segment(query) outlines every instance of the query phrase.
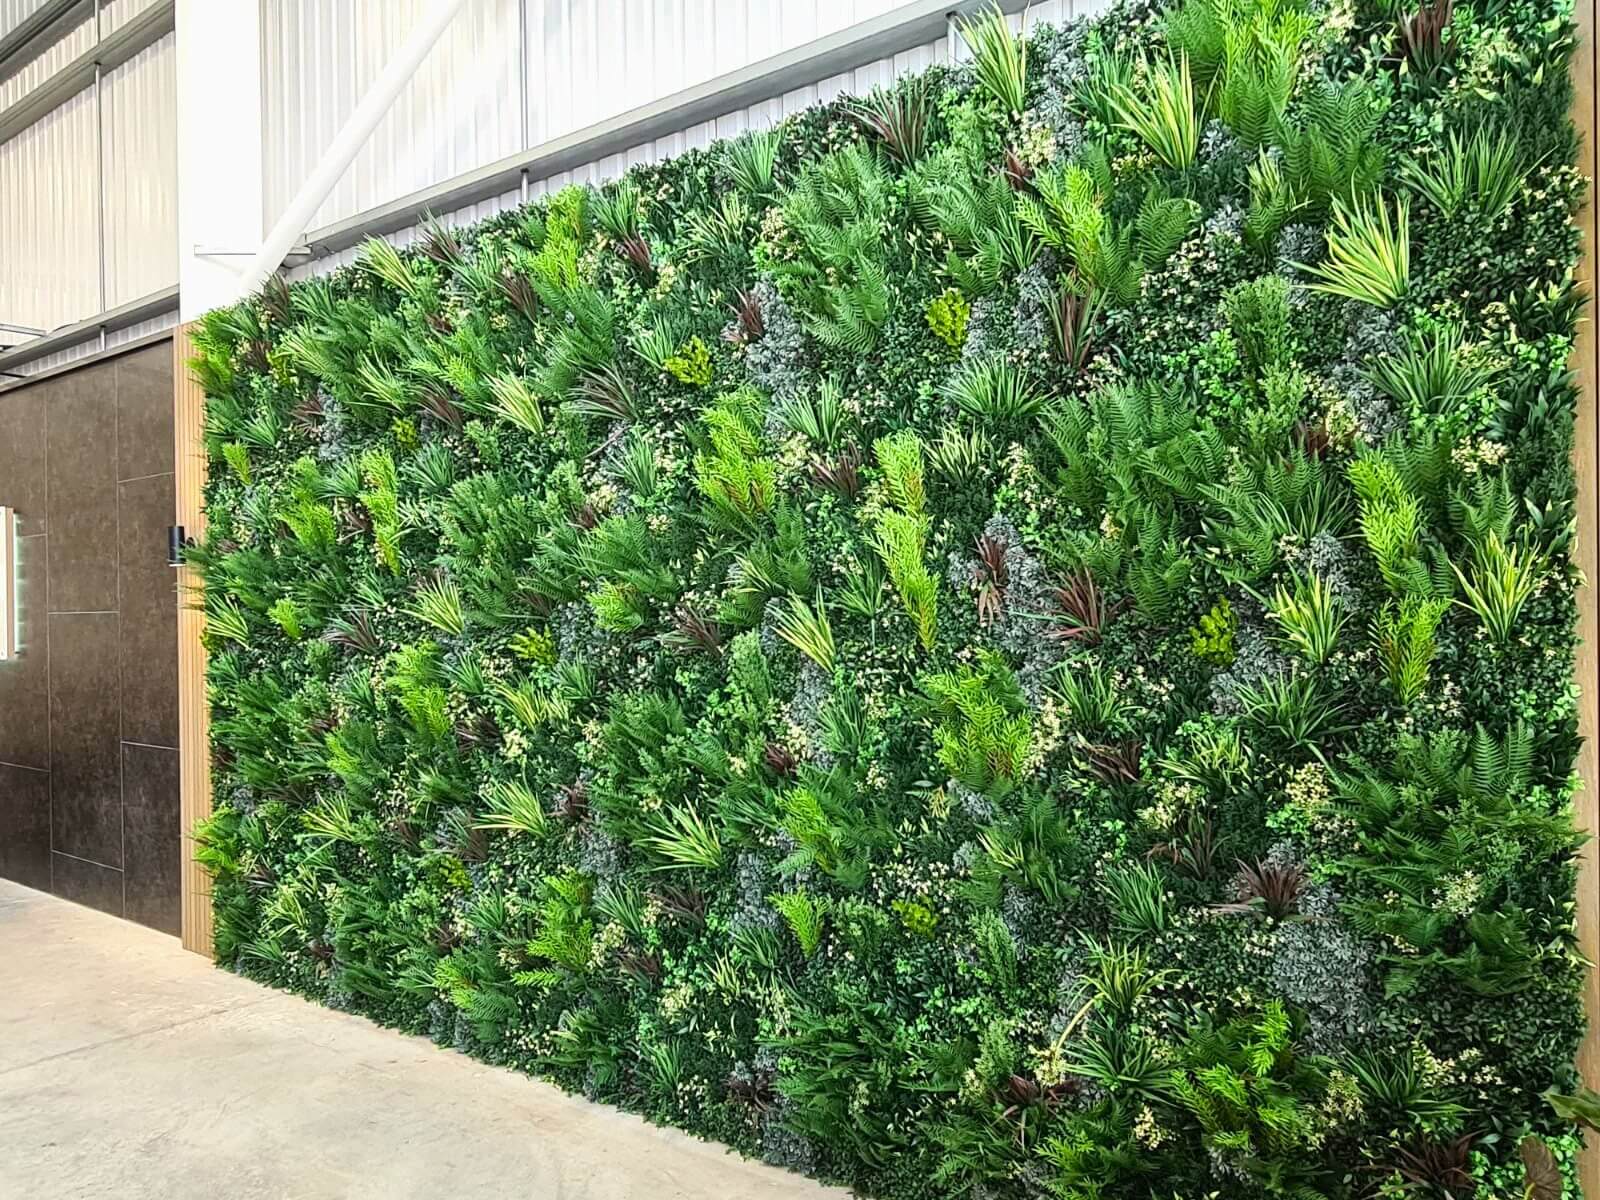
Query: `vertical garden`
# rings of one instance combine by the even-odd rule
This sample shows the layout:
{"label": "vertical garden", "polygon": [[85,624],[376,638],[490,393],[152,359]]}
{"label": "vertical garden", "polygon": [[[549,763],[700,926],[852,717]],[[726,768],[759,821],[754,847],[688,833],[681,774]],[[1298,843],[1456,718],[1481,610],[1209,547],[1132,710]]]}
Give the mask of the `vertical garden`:
{"label": "vertical garden", "polygon": [[203,319],[195,368],[209,395],[205,598],[217,814],[201,828],[223,964],[880,1198],[1569,1197],[1585,1097],[1573,1093],[1585,966],[1575,946],[1573,440],[1578,176],[1569,110],[1570,6],[1519,0],[1172,0],[1016,36],[993,14],[969,25],[972,59],[590,189],[570,188],[464,233],[437,228],[404,252],[376,241],[341,275],[268,291]]}

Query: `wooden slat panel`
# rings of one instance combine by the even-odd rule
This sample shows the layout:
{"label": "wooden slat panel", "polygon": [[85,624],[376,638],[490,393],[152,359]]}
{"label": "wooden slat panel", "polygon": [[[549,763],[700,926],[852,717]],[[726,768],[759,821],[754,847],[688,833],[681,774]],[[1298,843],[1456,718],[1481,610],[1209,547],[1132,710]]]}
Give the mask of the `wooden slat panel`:
{"label": "wooden slat panel", "polygon": [[[198,607],[200,582],[192,567],[180,568],[180,605],[178,627],[181,818],[183,842],[182,891],[182,940],[185,948],[209,956],[214,952],[210,878],[194,859],[193,827],[212,812],[208,705],[206,691],[206,654],[201,641],[205,617]],[[202,502],[207,466],[203,440],[204,393],[187,366],[194,352],[190,336],[193,325],[180,326],[174,337],[176,520],[191,537],[199,538],[206,528]]]}
{"label": "wooden slat panel", "polygon": [[[1577,801],[1578,824],[1592,835],[1600,832],[1600,751],[1595,740],[1600,733],[1600,608],[1595,589],[1600,577],[1600,450],[1596,411],[1600,376],[1593,299],[1579,328],[1573,362],[1580,387],[1574,445],[1574,464],[1577,486],[1577,563],[1586,581],[1578,596],[1580,645],[1577,652],[1576,675],[1580,691],[1579,722],[1582,744],[1578,764],[1582,786]],[[1575,13],[1580,38],[1573,62],[1574,118],[1581,140],[1578,166],[1587,178],[1595,178],[1597,113],[1595,36],[1597,0],[1578,0]],[[1581,949],[1591,962],[1600,962],[1600,866],[1594,841],[1584,849],[1580,867],[1577,925]],[[1588,972],[1584,1001],[1590,1025],[1579,1052],[1578,1066],[1587,1085],[1600,1088],[1600,973]],[[1580,277],[1587,295],[1595,296],[1597,226],[1593,187],[1580,215],[1583,243]],[[1592,1136],[1578,1167],[1583,1194],[1600,1198],[1600,1143]]]}

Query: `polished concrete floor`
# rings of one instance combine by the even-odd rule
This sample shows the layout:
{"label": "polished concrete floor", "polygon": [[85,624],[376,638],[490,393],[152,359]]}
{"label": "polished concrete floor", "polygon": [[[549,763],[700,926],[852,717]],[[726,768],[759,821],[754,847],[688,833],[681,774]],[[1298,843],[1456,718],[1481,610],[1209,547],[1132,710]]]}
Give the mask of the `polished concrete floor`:
{"label": "polished concrete floor", "polygon": [[0,1198],[115,1197],[119,1200],[320,1200],[338,1197],[410,1198],[526,1197],[532,1200],[821,1200],[844,1195],[533,1081],[222,972],[162,934],[0,880]]}

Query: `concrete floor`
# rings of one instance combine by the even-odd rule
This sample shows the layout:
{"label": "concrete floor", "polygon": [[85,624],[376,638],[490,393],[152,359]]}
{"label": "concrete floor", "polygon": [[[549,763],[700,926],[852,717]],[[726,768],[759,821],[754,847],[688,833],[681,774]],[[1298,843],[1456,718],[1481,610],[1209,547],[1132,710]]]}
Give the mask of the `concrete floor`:
{"label": "concrete floor", "polygon": [[169,937],[0,880],[0,1200],[105,1197],[171,1200],[320,1200],[337,1197],[526,1197],[532,1200],[822,1200],[846,1195],[629,1116],[567,1096],[554,1088],[217,970]]}

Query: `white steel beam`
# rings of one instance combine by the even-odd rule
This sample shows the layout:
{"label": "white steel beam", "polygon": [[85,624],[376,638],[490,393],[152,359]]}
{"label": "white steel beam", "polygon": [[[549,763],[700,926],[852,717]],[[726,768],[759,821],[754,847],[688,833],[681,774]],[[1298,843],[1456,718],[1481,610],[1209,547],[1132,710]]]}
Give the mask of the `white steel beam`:
{"label": "white steel beam", "polygon": [[[295,194],[238,282],[237,298],[257,290],[281,266],[289,250],[302,239],[310,221],[440,37],[467,0],[435,0],[351,114]],[[189,308],[187,293],[184,308]]]}

